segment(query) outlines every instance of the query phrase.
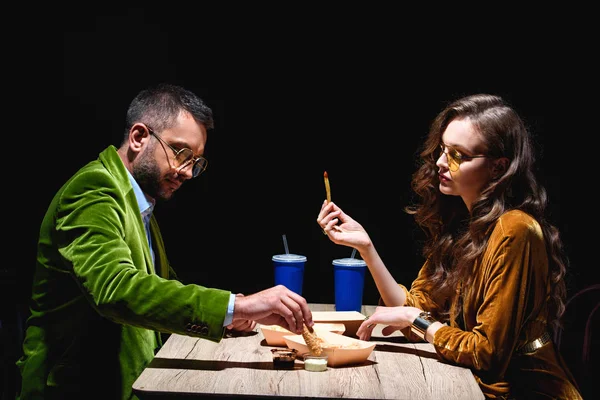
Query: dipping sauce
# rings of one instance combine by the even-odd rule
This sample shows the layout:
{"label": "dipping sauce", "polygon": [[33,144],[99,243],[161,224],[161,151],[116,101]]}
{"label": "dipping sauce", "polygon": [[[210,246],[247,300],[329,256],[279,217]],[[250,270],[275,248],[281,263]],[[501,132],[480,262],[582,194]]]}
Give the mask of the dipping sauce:
{"label": "dipping sauce", "polygon": [[304,360],[304,369],[308,371],[319,372],[327,370],[327,364],[328,360],[327,355],[315,356],[307,354],[303,356]]}
{"label": "dipping sauce", "polygon": [[271,351],[273,355],[273,365],[275,369],[293,369],[297,355],[297,349],[285,349],[272,349]]}

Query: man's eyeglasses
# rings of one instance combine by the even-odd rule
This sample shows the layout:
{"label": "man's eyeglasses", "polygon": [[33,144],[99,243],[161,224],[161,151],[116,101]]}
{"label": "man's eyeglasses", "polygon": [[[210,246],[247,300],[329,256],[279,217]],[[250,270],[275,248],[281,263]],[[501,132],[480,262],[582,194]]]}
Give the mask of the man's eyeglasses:
{"label": "man's eyeglasses", "polygon": [[174,155],[175,167],[178,172],[183,170],[192,164],[192,177],[196,177],[206,170],[208,162],[203,156],[195,157],[193,151],[188,148],[183,148],[178,150],[165,141],[150,128],[146,126],[149,133],[160,141],[164,150],[164,145],[168,146],[173,151]]}
{"label": "man's eyeglasses", "polygon": [[468,161],[475,158],[485,158],[489,155],[478,155],[468,156],[461,154],[458,150],[451,146],[440,143],[440,148],[441,152],[438,157],[443,153],[446,153],[447,159],[448,167],[451,172],[456,172],[459,168],[460,164],[465,161]]}

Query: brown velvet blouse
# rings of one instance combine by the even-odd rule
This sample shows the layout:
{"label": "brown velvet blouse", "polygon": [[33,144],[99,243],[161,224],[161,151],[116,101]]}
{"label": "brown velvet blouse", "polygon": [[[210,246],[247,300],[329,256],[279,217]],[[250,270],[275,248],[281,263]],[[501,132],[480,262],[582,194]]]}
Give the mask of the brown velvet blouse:
{"label": "brown velvet blouse", "polygon": [[[409,291],[401,285],[407,293],[407,304],[430,312],[435,316],[450,306],[449,326],[442,327],[435,334],[433,343],[438,354],[444,361],[471,369],[483,392],[487,398],[500,399],[536,399],[540,398],[565,399],[581,399],[575,383],[562,358],[551,341],[532,353],[520,354],[519,349],[524,345],[540,337],[546,331],[550,285],[548,269],[548,260],[542,231],[537,221],[522,211],[510,211],[501,217],[494,228],[485,251],[475,266],[472,285],[452,293],[439,293],[428,282],[425,263]],[[411,341],[419,339],[407,329],[402,331]],[[463,303],[462,314],[458,315],[458,303],[462,299]]]}

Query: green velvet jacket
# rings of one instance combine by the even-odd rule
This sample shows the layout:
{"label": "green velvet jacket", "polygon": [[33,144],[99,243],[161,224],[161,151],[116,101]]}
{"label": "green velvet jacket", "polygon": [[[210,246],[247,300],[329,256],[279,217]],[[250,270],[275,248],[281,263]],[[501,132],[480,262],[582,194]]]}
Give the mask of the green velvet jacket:
{"label": "green velvet jacket", "polygon": [[55,195],[41,225],[30,309],[23,346],[23,355],[17,362],[22,378],[21,399],[75,398],[133,399],[132,384],[162,345],[160,333],[174,333],[197,337],[217,342],[222,339],[224,332],[223,324],[230,295],[229,291],[207,288],[193,284],[185,285],[178,281],[168,262],[157,222],[153,216],[151,220],[152,241],[156,258],[154,267],[139,208],[125,168],[114,146],[109,146],[94,160],[74,174]]}
{"label": "green velvet jacket", "polygon": [[[525,344],[537,339],[547,330],[548,302],[550,287],[548,258],[541,228],[536,220],[524,212],[514,210],[502,215],[494,227],[483,255],[475,267],[472,284],[462,290],[443,293],[430,286],[426,265],[423,266],[417,278],[412,284],[410,290],[401,285],[407,293],[407,305],[429,311],[435,315],[450,309],[450,324],[439,329],[435,334],[433,343],[437,353],[444,361],[471,369],[483,392],[487,398],[502,399],[510,398],[523,399],[581,399],[573,378],[552,341],[532,353],[520,354],[519,349]],[[403,333],[411,340],[420,340],[408,329],[403,329]],[[462,300],[463,308],[458,306]]]}

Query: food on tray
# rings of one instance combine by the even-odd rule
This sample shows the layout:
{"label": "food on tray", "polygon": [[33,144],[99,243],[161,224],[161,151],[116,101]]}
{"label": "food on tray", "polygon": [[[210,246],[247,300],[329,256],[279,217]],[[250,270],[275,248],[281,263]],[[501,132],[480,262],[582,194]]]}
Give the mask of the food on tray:
{"label": "food on tray", "polygon": [[337,343],[330,343],[324,342],[321,338],[321,347],[324,349],[358,349],[363,347],[358,343],[354,342],[354,343],[343,344]]}
{"label": "food on tray", "polygon": [[281,332],[291,333],[292,332],[287,329],[277,325],[270,325],[269,328],[270,329],[274,331]]}
{"label": "food on tray", "polygon": [[[273,346],[285,346],[286,344],[283,337],[286,335],[293,335],[294,333],[283,327],[276,325],[260,325],[260,329],[264,337],[267,344]],[[328,331],[343,334],[345,330],[345,325],[342,323],[336,322],[338,323],[315,323],[312,328],[317,332]]]}
{"label": "food on tray", "polygon": [[322,354],[323,350],[321,347],[322,340],[316,335],[313,329],[309,329],[306,325],[303,325],[303,329],[302,336],[304,339],[309,350],[312,355],[320,356]]}
{"label": "food on tray", "polygon": [[[353,338],[327,331],[318,331],[321,343],[322,354],[328,357],[327,366],[334,367],[362,363],[369,357],[377,343]],[[297,350],[299,355],[305,356],[310,354],[310,350],[305,340],[302,335],[286,335],[284,338],[288,348],[292,348]]]}

